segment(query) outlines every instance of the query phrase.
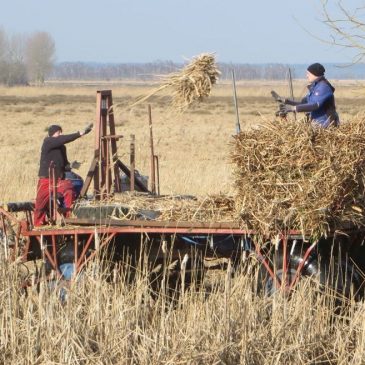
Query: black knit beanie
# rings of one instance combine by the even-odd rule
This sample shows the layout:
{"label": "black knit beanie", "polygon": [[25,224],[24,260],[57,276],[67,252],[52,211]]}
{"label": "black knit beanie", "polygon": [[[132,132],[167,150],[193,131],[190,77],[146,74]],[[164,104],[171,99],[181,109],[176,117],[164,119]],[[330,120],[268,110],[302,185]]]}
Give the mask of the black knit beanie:
{"label": "black knit beanie", "polygon": [[61,131],[62,131],[62,127],[58,125],[52,125],[50,126],[49,126],[48,130],[48,134],[50,137],[54,135],[56,132]]}
{"label": "black knit beanie", "polygon": [[314,63],[309,66],[308,66],[307,70],[312,74],[315,76],[320,77],[318,76],[323,76],[325,72],[325,70],[324,66],[319,63]]}

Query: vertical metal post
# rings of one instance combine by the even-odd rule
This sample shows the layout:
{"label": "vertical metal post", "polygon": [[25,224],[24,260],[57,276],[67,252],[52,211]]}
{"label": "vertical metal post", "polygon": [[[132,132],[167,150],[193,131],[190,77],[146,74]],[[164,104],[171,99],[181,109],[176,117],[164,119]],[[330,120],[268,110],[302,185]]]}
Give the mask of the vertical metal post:
{"label": "vertical metal post", "polygon": [[151,190],[152,194],[156,194],[156,188],[155,169],[154,149],[153,140],[152,121],[152,115],[151,106],[149,103],[148,108],[149,120],[150,140],[150,147],[151,155],[150,159],[151,163],[150,169],[151,181]]}
{"label": "vertical metal post", "polygon": [[2,227],[4,235],[4,243],[3,241],[4,247],[5,258],[7,261],[8,257],[8,237],[7,235],[5,221],[3,216],[1,213],[1,219]]}
{"label": "vertical metal post", "polygon": [[[290,97],[293,102],[294,100],[294,95],[293,86],[292,75],[291,68],[288,69],[289,83],[289,87]],[[296,113],[294,113],[294,117],[296,121]]]}
{"label": "vertical metal post", "polygon": [[135,189],[135,135],[132,134],[130,137],[131,137],[130,148],[130,173],[131,171],[130,178],[130,191],[134,191]]}
{"label": "vertical metal post", "polygon": [[239,134],[241,131],[239,116],[238,106],[236,89],[235,76],[234,69],[231,70],[232,76],[232,80],[233,94],[234,104],[236,115],[236,134]]}
{"label": "vertical metal post", "polygon": [[52,185],[53,203],[53,214],[52,219],[55,224],[57,217],[57,184],[55,172],[55,168],[53,165],[52,172]]}
{"label": "vertical metal post", "polygon": [[156,189],[157,195],[160,195],[160,184],[159,167],[159,159],[157,155],[155,155],[154,158],[155,162],[156,174]]}
{"label": "vertical metal post", "polygon": [[110,140],[106,140],[106,193],[107,197],[109,196],[110,192],[111,185],[110,172],[110,167],[109,150],[109,144]]}
{"label": "vertical metal post", "polygon": [[102,95],[101,91],[98,91],[96,101],[96,111],[95,134],[95,140],[94,157],[95,165],[93,169],[94,181],[94,195],[95,199],[100,199],[100,181],[101,149],[101,137],[102,133],[101,128],[101,117],[102,119],[101,110],[101,105]]}

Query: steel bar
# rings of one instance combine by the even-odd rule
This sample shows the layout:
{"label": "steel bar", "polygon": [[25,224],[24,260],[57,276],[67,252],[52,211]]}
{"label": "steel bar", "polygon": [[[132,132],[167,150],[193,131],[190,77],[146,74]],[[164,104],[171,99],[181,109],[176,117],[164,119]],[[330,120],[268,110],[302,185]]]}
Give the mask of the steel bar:
{"label": "steel bar", "polygon": [[309,247],[306,251],[302,259],[302,260],[298,266],[295,274],[289,286],[289,289],[293,288],[293,287],[296,283],[307,260],[309,256],[312,252],[316,245],[317,245],[318,241],[314,241]]}
{"label": "steel bar", "polygon": [[159,165],[159,159],[157,155],[154,156],[155,161],[156,175],[156,189],[157,195],[160,195],[160,182]]}
{"label": "steel bar", "polygon": [[20,224],[21,221],[16,218],[16,217],[5,210],[0,206],[0,214],[4,215],[6,217],[10,220],[15,223]]}
{"label": "steel bar", "polygon": [[150,142],[150,163],[151,187],[151,192],[152,194],[156,194],[156,190],[155,171],[154,146],[153,139],[152,120],[152,115],[151,106],[149,103],[148,108],[149,122]]}
{"label": "steel bar", "polygon": [[111,233],[108,238],[103,239],[103,240],[98,250],[96,250],[88,257],[86,259],[79,267],[79,270],[81,270],[87,263],[89,261],[95,257],[97,253],[101,250],[100,249],[104,247],[115,237],[116,233]]}
{"label": "steel bar", "polygon": [[52,173],[52,192],[53,196],[52,217],[52,222],[56,222],[57,218],[57,184],[55,172],[55,168],[53,166]]}
{"label": "steel bar", "polygon": [[[292,75],[291,68],[289,68],[288,71],[289,81],[289,85],[290,97],[293,102],[294,100],[294,95],[293,86]],[[294,117],[296,121],[296,112],[294,112]]]}
{"label": "steel bar", "polygon": [[106,187],[106,189],[105,187],[107,197],[109,197],[111,188],[111,176],[110,165],[109,146],[109,142],[110,141],[106,140],[106,184],[105,182]]}
{"label": "steel bar", "polygon": [[83,249],[83,250],[78,258],[75,269],[76,272],[78,272],[80,266],[82,261],[86,254],[91,244],[92,240],[94,236],[94,233],[91,233]]}
{"label": "steel bar", "polygon": [[77,264],[78,260],[78,233],[75,233],[74,238],[74,273],[76,273]]}
{"label": "steel bar", "polygon": [[53,258],[55,265],[56,268],[58,268],[57,255],[56,238],[56,236],[54,235],[51,236],[52,244],[52,250]]}
{"label": "steel bar", "polygon": [[49,203],[48,209],[49,219],[52,219],[52,183],[52,175],[53,177],[52,170],[52,166],[51,168],[52,161],[51,163],[48,170],[48,205]]}
{"label": "steel bar", "polygon": [[106,183],[108,171],[108,158],[107,154],[108,150],[108,141],[102,137],[107,135],[107,114],[108,110],[107,101],[108,95],[102,95],[101,100],[101,133],[100,140],[101,148],[100,169],[101,173],[100,190],[100,195],[101,199],[105,198],[107,189],[106,187]]}
{"label": "steel bar", "polygon": [[[200,227],[202,228],[186,227],[167,227],[159,226],[155,227],[143,226],[115,226],[111,227],[107,225],[97,227],[97,233],[105,233],[114,232],[119,234],[140,233],[175,234],[226,234],[239,235],[252,234],[255,232],[238,229],[230,228],[208,228]],[[65,228],[54,230],[37,230],[23,231],[22,236],[36,236],[40,234],[47,236],[54,234],[59,235],[71,235],[76,233],[81,234],[89,234],[95,231],[95,223],[93,226],[72,228]]]}
{"label": "steel bar", "polygon": [[258,243],[254,242],[255,247],[255,251],[257,259],[263,264],[268,273],[271,277],[272,278],[277,289],[279,289],[280,288],[282,283],[276,274],[271,268],[264,255],[262,255],[260,246]]}
{"label": "steel bar", "polygon": [[[118,159],[117,150],[117,146],[116,142],[119,138],[120,137],[116,138],[112,138],[110,142],[111,144],[111,148],[113,164],[114,176],[114,191],[117,192],[121,192],[121,179],[118,166],[117,167],[116,162]],[[109,124],[110,136],[114,136],[116,135],[115,126],[113,106],[112,93],[110,89],[108,92],[107,105]]]}
{"label": "steel bar", "polygon": [[55,261],[54,262],[53,258],[49,252],[46,245],[45,246],[43,242],[43,237],[41,237],[45,235],[38,236],[40,235],[37,235],[35,236],[39,243],[41,250],[42,254],[42,258],[45,264],[45,257],[47,257],[52,266],[56,272],[58,272],[58,268]]}
{"label": "steel bar", "polygon": [[[80,197],[84,197],[85,196],[87,192],[91,182],[94,177],[94,183],[96,181],[97,177],[95,173],[96,173],[98,162],[98,157],[94,157],[93,159],[86,178],[81,191],[80,193]],[[94,191],[95,189],[95,184],[94,186]]]}
{"label": "steel bar", "polygon": [[235,77],[234,69],[232,69],[231,72],[232,76],[232,80],[233,94],[234,104],[236,116],[236,134],[239,134],[241,131],[239,116],[239,114],[237,98],[236,88]]}
{"label": "steel bar", "polygon": [[281,239],[283,248],[283,261],[282,265],[283,275],[283,280],[282,285],[285,287],[283,288],[287,287],[287,283],[288,267],[288,257],[287,253],[288,245],[288,240],[286,234],[283,234]]}
{"label": "steel bar", "polygon": [[[130,179],[131,179],[131,172],[127,166],[122,162],[118,159],[116,163],[117,165],[124,174]],[[135,184],[140,190],[140,191],[148,193],[150,192],[148,189],[138,177],[138,176],[135,175]]]}
{"label": "steel bar", "polygon": [[6,227],[4,217],[5,216],[1,214],[1,223],[4,236],[4,241],[3,243],[4,247],[4,251],[5,259],[8,259],[8,239]]}
{"label": "steel bar", "polygon": [[130,137],[131,138],[130,147],[130,169],[131,173],[130,180],[130,191],[132,191],[132,193],[135,189],[135,149],[135,135],[132,134]]}

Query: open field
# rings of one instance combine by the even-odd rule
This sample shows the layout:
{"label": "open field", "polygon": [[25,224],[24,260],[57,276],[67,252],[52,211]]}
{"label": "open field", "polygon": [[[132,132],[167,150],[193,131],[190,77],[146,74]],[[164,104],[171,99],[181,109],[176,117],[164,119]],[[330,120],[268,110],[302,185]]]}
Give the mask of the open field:
{"label": "open field", "polygon": [[[95,119],[95,111],[96,89],[112,89],[115,107],[115,119],[118,133],[126,137],[120,142],[119,155],[128,165],[130,134],[136,134],[136,164],[141,173],[149,175],[149,138],[147,104],[141,104],[131,109],[129,107],[137,96],[147,94],[153,86],[149,85],[64,85],[53,84],[40,88],[29,87],[23,88],[0,88],[1,123],[0,152],[3,157],[1,168],[0,201],[32,199],[35,195],[40,147],[48,125],[56,123],[62,125],[65,133],[72,133]],[[217,85],[211,97],[205,103],[198,105],[184,114],[178,115],[168,107],[168,95],[151,98],[154,128],[155,150],[160,159],[161,179],[161,193],[205,194],[231,191],[231,167],[227,162],[230,138],[235,132],[235,113],[233,105],[231,85]],[[282,82],[241,82],[237,88],[241,124],[241,128],[250,128],[265,119],[272,119],[276,109],[276,105],[270,95],[270,90],[275,89],[279,94],[288,95],[288,86]],[[342,81],[333,83],[337,89],[337,104],[341,119],[345,121],[354,115],[365,111],[365,99],[362,95],[363,85],[359,83]],[[93,154],[93,133],[68,145],[69,161],[76,160],[81,161],[80,175],[85,176]],[[304,80],[295,82],[295,95],[304,96]]]}
{"label": "open field", "polygon": [[[303,280],[290,297],[278,294],[268,298],[257,294],[257,263],[254,258],[247,258],[252,265],[240,267],[233,276],[230,264],[217,274],[208,274],[200,285],[194,284],[172,299],[164,284],[153,290],[149,284],[148,267],[142,263],[131,271],[127,264],[107,277],[97,264],[90,264],[79,280],[71,283],[66,303],[60,299],[60,290],[50,290],[44,282],[29,288],[26,296],[18,286],[28,268],[6,260],[0,247],[0,364],[220,364],[286,364],[365,364],[365,301],[341,300],[342,310],[334,307],[340,303],[330,291],[321,292],[314,277]],[[126,136],[120,143],[119,156],[128,165],[130,134],[136,134],[137,166],[142,174],[149,174],[149,137],[147,104],[129,108],[137,96],[147,94],[154,85],[86,84],[81,85],[67,84],[51,84],[41,88],[0,88],[1,132],[0,202],[33,199],[35,195],[40,147],[48,125],[56,123],[62,125],[65,133],[74,132],[95,119],[95,95],[97,89],[113,89],[117,133]],[[179,116],[168,108],[168,95],[151,98],[156,153],[160,156],[161,192],[203,195],[207,193],[232,192],[231,167],[228,162],[230,137],[235,133],[235,117],[231,85],[217,85],[210,100]],[[272,88],[285,97],[289,93],[285,83],[261,82],[238,83],[241,128],[253,128],[265,119],[272,119],[277,106],[269,94]],[[356,114],[365,112],[364,83],[336,82],[338,111],[344,123]],[[94,135],[90,134],[68,145],[69,159],[83,162],[79,172],[84,177],[93,156]],[[294,94],[304,96],[304,81],[296,81]]]}

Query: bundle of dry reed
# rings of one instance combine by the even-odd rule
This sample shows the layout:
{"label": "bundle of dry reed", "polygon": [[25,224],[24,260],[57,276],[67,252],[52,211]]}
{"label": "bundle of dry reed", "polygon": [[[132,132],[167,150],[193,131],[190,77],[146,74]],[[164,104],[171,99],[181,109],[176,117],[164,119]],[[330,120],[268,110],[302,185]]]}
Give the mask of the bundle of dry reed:
{"label": "bundle of dry reed", "polygon": [[116,194],[114,198],[114,203],[119,203],[128,208],[128,214],[122,219],[132,219],[142,210],[151,210],[160,214],[155,219],[161,221],[174,221],[209,222],[232,222],[237,220],[234,209],[234,198],[223,194],[209,195],[202,197],[176,196],[163,196],[159,197],[136,193],[132,194],[124,193],[122,194]]}
{"label": "bundle of dry reed", "polygon": [[146,100],[161,91],[167,89],[171,89],[171,106],[176,110],[183,111],[196,102],[200,102],[210,95],[212,87],[217,81],[220,74],[220,72],[217,67],[214,54],[202,54],[193,58],[190,63],[178,72],[168,75],[160,86],[147,95],[138,99],[132,106],[134,106]]}
{"label": "bundle of dry reed", "polygon": [[310,124],[303,120],[298,122],[290,121],[281,121],[267,122],[258,129],[240,133],[234,140],[231,158],[235,168],[236,208],[244,222],[249,226],[265,234],[291,229],[296,229],[315,234],[325,234],[331,229],[342,228],[348,225],[357,226],[364,225],[365,202],[364,193],[365,163],[365,120],[358,118],[342,125],[338,128],[333,127],[325,129]]}

